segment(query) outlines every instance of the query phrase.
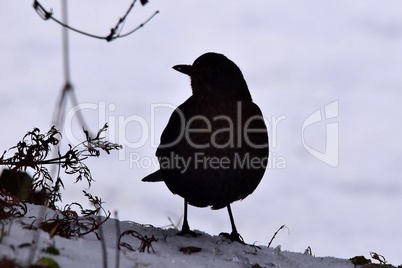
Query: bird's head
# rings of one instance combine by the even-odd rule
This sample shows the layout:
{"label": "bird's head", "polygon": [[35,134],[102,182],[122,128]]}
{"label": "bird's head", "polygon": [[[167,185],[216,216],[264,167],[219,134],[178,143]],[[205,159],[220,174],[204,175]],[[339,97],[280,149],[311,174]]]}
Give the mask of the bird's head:
{"label": "bird's head", "polygon": [[192,65],[177,65],[172,68],[191,77],[191,84],[194,96],[197,97],[209,99],[228,100],[251,100],[251,96],[248,89],[247,85],[241,72],[237,65],[222,54],[209,52],[202,55],[196,59]]}

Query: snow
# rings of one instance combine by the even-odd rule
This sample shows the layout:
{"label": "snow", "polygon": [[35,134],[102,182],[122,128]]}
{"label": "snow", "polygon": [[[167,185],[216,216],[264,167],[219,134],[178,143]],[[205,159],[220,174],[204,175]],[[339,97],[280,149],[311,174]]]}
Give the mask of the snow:
{"label": "snow", "polygon": [[[163,183],[153,184],[140,182],[142,178],[154,170],[154,156],[160,135],[172,111],[164,106],[151,110],[152,105],[170,104],[172,108],[183,102],[191,92],[187,78],[171,69],[175,64],[190,63],[207,50],[225,54],[241,68],[253,98],[273,127],[270,143],[272,167],[268,170],[256,191],[242,202],[235,202],[232,207],[238,229],[246,241],[266,243],[279,226],[286,224],[290,230],[277,236],[272,246],[296,252],[303,252],[309,245],[317,256],[334,256],[346,259],[359,255],[368,256],[371,251],[384,255],[389,263],[402,264],[401,244],[402,230],[402,191],[401,168],[402,144],[399,140],[402,132],[402,89],[402,2],[398,0],[348,0],[326,1],[319,0],[283,1],[229,1],[179,0],[167,1],[151,0],[144,8],[137,4],[126,22],[123,33],[133,28],[150,16],[156,9],[161,11],[152,21],[133,35],[110,42],[100,41],[70,32],[71,78],[86,121],[92,131],[96,131],[107,121],[110,127],[109,139],[125,146],[125,150],[87,162],[95,180],[90,192],[104,199],[106,210],[119,210],[119,218],[161,226],[168,224],[167,218],[179,219],[183,212],[183,200],[169,191]],[[4,13],[0,17],[0,30],[3,34],[0,52],[0,100],[2,129],[0,143],[1,152],[15,145],[25,133],[35,126],[46,132],[50,127],[52,114],[63,86],[61,27],[52,21],[43,21],[32,7],[32,1],[2,1]],[[88,0],[84,1],[69,1],[69,21],[71,25],[94,34],[107,35],[133,0],[111,1]],[[322,153],[325,149],[327,123],[339,123],[339,165],[334,168],[318,160],[305,149],[302,142],[302,125],[310,115],[339,100],[339,117],[317,123],[305,129],[304,136],[306,144]],[[230,225],[226,211],[189,207],[190,227],[214,234],[230,229]],[[73,179],[64,181],[63,202],[87,202],[80,185],[73,185]],[[66,134],[69,129],[78,139],[83,130],[74,116],[72,122],[66,121],[63,146],[77,143]],[[61,18],[60,1],[40,0],[44,7],[52,10],[57,18]],[[137,149],[129,146],[149,136],[146,144]],[[148,124],[144,126],[142,121],[129,120],[142,117]],[[73,105],[67,103],[67,112]],[[287,167],[280,168],[284,160]]]}
{"label": "snow", "polygon": [[[269,248],[265,245],[259,245],[259,247],[232,242],[221,236],[212,236],[197,230],[198,237],[177,236],[178,230],[173,228],[165,229],[127,221],[119,222],[115,219],[108,219],[102,226],[102,238],[106,248],[107,267],[116,267],[116,253],[119,254],[119,267],[164,267],[168,268],[193,267],[270,267],[274,268],[327,267],[335,267],[339,268],[353,267],[351,261],[329,257],[315,257],[305,253],[295,253],[282,250],[280,246]],[[81,237],[74,237],[69,239],[58,236],[50,237],[48,233],[41,230],[31,230],[23,227],[35,224],[45,217],[50,219],[55,212],[44,207],[28,204],[28,213],[23,217],[4,221],[6,233],[0,245],[0,260],[3,256],[14,260],[21,265],[29,265],[43,257],[51,258],[58,263],[60,267],[91,267],[98,268],[103,266],[102,242],[98,240],[95,234],[91,233]],[[135,251],[122,247],[120,251],[116,251],[118,238],[116,230],[116,221],[119,225],[120,233],[129,230],[136,231],[144,237],[154,237],[158,240],[151,243],[152,247],[142,253],[137,250],[141,243],[139,239],[131,236],[124,236],[121,241],[131,245]],[[53,246],[59,250],[60,255],[52,255],[43,251],[49,246]]]}

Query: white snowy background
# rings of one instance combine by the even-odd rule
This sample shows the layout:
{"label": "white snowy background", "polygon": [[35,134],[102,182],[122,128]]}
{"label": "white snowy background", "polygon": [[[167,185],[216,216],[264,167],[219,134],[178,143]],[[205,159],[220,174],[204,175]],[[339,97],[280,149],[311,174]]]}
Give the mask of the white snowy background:
{"label": "white snowy background", "polygon": [[[348,258],[374,251],[385,256],[389,263],[401,264],[402,214],[400,208],[402,200],[401,161],[402,145],[400,141],[402,109],[400,105],[402,94],[402,2],[394,0],[319,1],[165,1],[152,0],[144,8],[138,3],[125,24],[124,32],[136,27],[156,10],[161,11],[152,21],[133,35],[109,43],[70,32],[71,77],[87,123],[94,132],[107,121],[110,126],[109,139],[125,145],[125,150],[87,162],[96,181],[90,192],[103,198],[107,210],[118,210],[120,219],[161,226],[170,225],[168,217],[177,222],[182,215],[182,199],[171,194],[164,184],[141,183],[140,179],[157,168],[151,163],[161,133],[172,111],[160,105],[180,105],[191,93],[189,79],[170,68],[175,64],[192,62],[204,52],[213,51],[225,54],[242,69],[254,100],[261,108],[271,128],[271,166],[256,191],[243,201],[233,204],[232,208],[239,231],[247,242],[266,245],[276,230],[284,223],[291,230],[279,233],[272,246],[281,245],[284,250],[303,252],[309,245],[315,255]],[[32,1],[3,1],[0,19],[0,83],[1,130],[0,149],[5,150],[17,143],[28,130],[38,126],[44,132],[50,128],[52,115],[63,84],[61,27],[52,21],[43,21],[32,7]],[[130,5],[130,1],[91,1],[69,1],[69,24],[93,34],[107,35]],[[313,157],[303,146],[302,127],[306,119],[320,108],[324,117],[324,107],[334,101],[338,103],[338,116],[309,126],[304,131],[304,143],[323,153],[327,142],[332,149],[337,140],[326,140],[328,122],[339,127],[338,164],[335,168]],[[190,227],[215,235],[231,229],[226,210],[215,211],[190,207],[189,214]],[[63,202],[85,201],[81,191],[84,184],[75,185],[67,183],[63,195]],[[72,136],[83,138],[77,121],[74,117],[64,136],[74,143]],[[54,16],[61,18],[60,2],[42,0],[42,4],[48,9],[53,8]],[[152,110],[151,104],[158,104],[159,108]]]}

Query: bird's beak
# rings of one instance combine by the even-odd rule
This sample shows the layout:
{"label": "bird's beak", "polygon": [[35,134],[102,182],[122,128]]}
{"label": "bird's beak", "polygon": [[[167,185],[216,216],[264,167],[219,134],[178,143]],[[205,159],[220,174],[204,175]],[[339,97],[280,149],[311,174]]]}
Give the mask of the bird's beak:
{"label": "bird's beak", "polygon": [[174,65],[176,66],[171,67],[175,70],[188,75],[191,76],[194,74],[194,68],[190,65]]}

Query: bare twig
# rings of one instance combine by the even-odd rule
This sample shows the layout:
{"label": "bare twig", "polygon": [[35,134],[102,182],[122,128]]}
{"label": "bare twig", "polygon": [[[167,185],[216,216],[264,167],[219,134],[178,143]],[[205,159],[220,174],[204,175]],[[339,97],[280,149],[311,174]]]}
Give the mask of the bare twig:
{"label": "bare twig", "polygon": [[134,230],[126,230],[120,235],[119,240],[118,247],[120,250],[122,246],[132,251],[135,251],[131,245],[127,243],[123,242],[121,242],[122,237],[129,235],[133,236],[141,241],[139,248],[138,247],[139,252],[145,252],[146,249],[149,254],[152,249],[153,254],[155,251],[152,246],[152,242],[157,242],[157,239],[156,239],[153,234],[151,237],[145,236],[147,235],[143,236],[141,234]]}
{"label": "bare twig", "polygon": [[387,261],[384,256],[375,252],[370,252],[371,258],[372,258],[380,262],[380,265],[384,265],[388,262]]}
{"label": "bare twig", "polygon": [[272,243],[279,231],[285,228],[286,227],[287,229],[286,225],[282,225],[274,234],[269,243],[268,244],[268,249],[270,247]]}
{"label": "bare twig", "polygon": [[[68,25],[57,19],[53,15],[52,10],[48,11],[36,0],[34,0],[33,6],[36,11],[42,19],[47,20],[51,19],[62,26],[68,29],[86,36],[98,39],[102,39],[109,42],[119,38],[125,37],[135,32],[141,28],[146,24],[152,19],[160,12],[156,10],[150,17],[134,29],[124,34],[120,34],[124,24],[126,18],[129,14],[135,4],[136,0],[133,1],[125,15],[121,18],[119,20],[116,26],[112,28],[110,34],[107,36],[100,36],[92,34],[79,30]],[[148,1],[140,1],[143,5]]]}

